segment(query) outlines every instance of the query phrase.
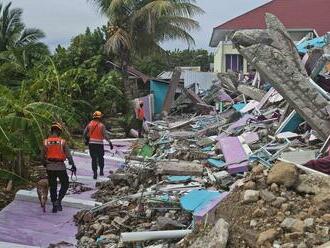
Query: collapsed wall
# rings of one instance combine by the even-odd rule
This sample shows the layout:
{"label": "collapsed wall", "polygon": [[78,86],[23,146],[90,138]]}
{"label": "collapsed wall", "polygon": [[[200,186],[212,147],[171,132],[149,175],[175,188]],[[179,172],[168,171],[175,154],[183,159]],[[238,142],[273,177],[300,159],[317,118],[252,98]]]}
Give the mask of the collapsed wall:
{"label": "collapsed wall", "polygon": [[301,62],[301,60],[295,45],[286,30],[283,24],[279,21],[277,17],[271,14],[267,13],[265,18],[267,30],[247,30],[237,31],[231,39],[242,56],[259,71],[259,72],[285,99],[307,122],[319,135],[321,139],[326,139],[330,134],[330,116],[327,110],[330,105],[329,101],[312,85],[305,69]]}

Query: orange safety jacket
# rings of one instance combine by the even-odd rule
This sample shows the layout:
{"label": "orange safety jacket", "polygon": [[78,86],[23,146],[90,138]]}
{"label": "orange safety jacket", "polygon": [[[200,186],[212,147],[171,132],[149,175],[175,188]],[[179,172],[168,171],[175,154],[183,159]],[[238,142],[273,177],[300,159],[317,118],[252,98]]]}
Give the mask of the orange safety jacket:
{"label": "orange safety jacket", "polygon": [[143,108],[139,108],[138,111],[138,119],[140,120],[144,120],[145,115],[144,114],[144,109]]}
{"label": "orange safety jacket", "polygon": [[63,162],[66,160],[66,156],[64,148],[65,144],[65,140],[60,138],[61,137],[52,136],[47,139],[46,138],[44,142],[45,152],[45,156],[46,160],[59,162]]}
{"label": "orange safety jacket", "polygon": [[88,131],[89,139],[90,143],[102,143],[103,145],[104,135],[104,125],[100,122],[93,120],[88,124]]}

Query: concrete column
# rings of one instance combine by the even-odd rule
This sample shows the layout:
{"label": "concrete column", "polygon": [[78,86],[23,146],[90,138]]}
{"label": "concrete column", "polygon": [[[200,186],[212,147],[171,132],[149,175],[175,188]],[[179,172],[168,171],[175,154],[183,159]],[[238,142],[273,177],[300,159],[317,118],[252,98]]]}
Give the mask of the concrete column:
{"label": "concrete column", "polygon": [[246,58],[248,62],[255,66],[259,72],[285,99],[308,123],[319,135],[320,138],[325,140],[330,134],[330,116],[326,109],[328,108],[330,104],[324,96],[312,85],[305,69],[301,62],[298,52],[293,42],[282,23],[274,15],[267,13],[266,20],[267,30],[245,30],[236,32],[233,38],[233,41],[241,54]]}

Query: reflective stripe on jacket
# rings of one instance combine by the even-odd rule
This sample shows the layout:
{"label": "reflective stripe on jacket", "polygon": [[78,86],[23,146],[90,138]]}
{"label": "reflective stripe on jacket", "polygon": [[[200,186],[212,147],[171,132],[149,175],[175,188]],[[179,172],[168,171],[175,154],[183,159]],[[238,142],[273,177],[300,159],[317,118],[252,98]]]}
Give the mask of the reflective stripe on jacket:
{"label": "reflective stripe on jacket", "polygon": [[98,121],[92,120],[88,125],[88,129],[89,143],[92,143],[103,144],[103,140],[105,139],[104,134],[104,128],[105,128],[103,124],[102,123]]}
{"label": "reflective stripe on jacket", "polygon": [[64,148],[65,144],[65,140],[60,138],[60,137],[53,136],[46,139],[44,140],[45,154],[45,159],[49,161],[52,161],[61,162],[65,161],[67,156],[66,155]]}

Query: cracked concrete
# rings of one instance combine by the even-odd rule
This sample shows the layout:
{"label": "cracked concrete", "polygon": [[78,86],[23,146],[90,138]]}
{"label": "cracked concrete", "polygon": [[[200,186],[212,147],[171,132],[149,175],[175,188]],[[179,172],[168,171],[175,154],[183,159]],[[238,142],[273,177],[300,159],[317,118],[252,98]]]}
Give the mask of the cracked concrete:
{"label": "cracked concrete", "polygon": [[271,14],[267,13],[265,18],[267,30],[247,30],[237,31],[234,35],[232,39],[236,47],[239,51],[259,72],[285,99],[307,122],[319,135],[321,139],[326,139],[330,134],[330,118],[329,114],[326,110],[330,104],[328,100],[312,85],[305,69],[302,63],[295,45],[286,30],[283,24],[279,21],[277,17]]}

